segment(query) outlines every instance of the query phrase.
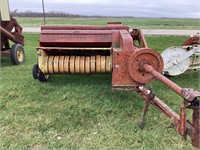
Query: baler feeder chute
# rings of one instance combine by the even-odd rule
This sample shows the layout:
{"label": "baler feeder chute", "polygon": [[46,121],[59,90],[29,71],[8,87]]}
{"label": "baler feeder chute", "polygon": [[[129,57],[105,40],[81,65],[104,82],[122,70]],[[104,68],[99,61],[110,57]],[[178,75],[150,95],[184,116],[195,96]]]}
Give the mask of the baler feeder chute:
{"label": "baler feeder chute", "polygon": [[[41,36],[39,42],[39,47],[37,48],[38,56],[38,64],[34,65],[32,72],[34,78],[42,82],[46,82],[50,74],[81,74],[104,73],[112,73],[112,91],[135,91],[145,99],[145,103],[139,126],[142,126],[147,109],[150,103],[175,122],[174,128],[179,134],[185,138],[188,134],[192,139],[192,145],[196,147],[200,148],[200,125],[199,104],[200,92],[192,89],[182,88],[177,85],[162,75],[163,67],[163,60],[160,54],[148,47],[142,32],[140,29],[133,29],[130,33],[128,27],[118,23],[110,23],[106,26],[45,26],[41,28]],[[170,108],[154,94],[152,90],[145,88],[145,84],[153,80],[154,78],[160,81],[170,88],[184,99],[184,105],[181,107],[180,116]],[[191,123],[186,117],[186,109],[193,109],[193,118]]]}

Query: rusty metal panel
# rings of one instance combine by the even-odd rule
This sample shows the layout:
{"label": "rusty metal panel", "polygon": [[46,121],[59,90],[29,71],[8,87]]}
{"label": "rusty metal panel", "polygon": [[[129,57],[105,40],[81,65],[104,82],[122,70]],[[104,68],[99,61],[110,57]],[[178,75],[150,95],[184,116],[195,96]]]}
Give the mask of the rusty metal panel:
{"label": "rusty metal panel", "polygon": [[9,39],[14,42],[16,43],[23,44],[23,41],[24,37],[22,35],[14,33],[11,33],[4,29],[5,28],[0,27],[0,32],[7,37],[3,37],[1,40],[2,44],[6,42],[4,41],[8,41],[6,40]]}
{"label": "rusty metal panel", "polygon": [[127,66],[127,61],[129,57],[133,51],[125,51],[118,49],[114,49],[113,52],[113,57],[112,74],[112,87],[120,86],[120,87],[130,86],[134,86],[143,85],[141,84],[136,82],[130,77]]}
{"label": "rusty metal panel", "polygon": [[8,0],[0,0],[0,12],[1,20],[4,21],[10,21],[10,17],[9,6]]}
{"label": "rusty metal panel", "polygon": [[112,38],[112,32],[109,30],[105,30],[101,31],[101,30],[90,31],[90,32],[87,30],[73,30],[75,31],[69,30],[52,30],[54,31],[48,30],[42,30],[40,41],[40,46],[57,46],[61,47],[65,46],[76,47],[96,47],[109,47],[111,46]]}
{"label": "rusty metal panel", "polygon": [[128,32],[124,30],[120,30],[120,46],[123,51],[127,51],[134,50],[135,49],[133,44],[133,40],[129,33]]}
{"label": "rusty metal panel", "polygon": [[143,48],[148,48],[145,38],[141,29],[133,29],[130,33],[130,34],[134,41],[137,41],[139,43],[133,43],[136,44],[138,47]]}
{"label": "rusty metal panel", "polygon": [[112,25],[109,25],[105,26],[43,26],[42,25],[41,30],[94,30],[92,31],[97,30],[125,30],[129,32],[129,28],[128,26],[120,25],[119,26],[115,25],[114,26]]}
{"label": "rusty metal panel", "polygon": [[120,47],[120,34],[119,30],[112,30],[112,46],[113,48]]}

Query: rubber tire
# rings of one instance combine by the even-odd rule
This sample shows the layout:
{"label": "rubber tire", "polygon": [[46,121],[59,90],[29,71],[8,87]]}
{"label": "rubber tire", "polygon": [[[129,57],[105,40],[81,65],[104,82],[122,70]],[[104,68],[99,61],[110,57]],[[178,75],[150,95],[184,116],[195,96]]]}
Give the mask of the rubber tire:
{"label": "rubber tire", "polygon": [[34,79],[38,79],[39,75],[39,73],[38,68],[39,70],[38,64],[35,64],[32,69],[32,75]]}
{"label": "rubber tire", "polygon": [[[19,44],[14,44],[11,49],[10,53],[10,57],[12,64],[16,65],[21,64],[23,63],[25,59],[25,55],[23,46]],[[18,58],[17,53],[20,49],[22,53],[22,59],[21,62]]]}
{"label": "rubber tire", "polygon": [[47,82],[47,81],[49,77],[49,74],[48,77],[45,76],[43,72],[39,72],[38,80],[41,82]]}

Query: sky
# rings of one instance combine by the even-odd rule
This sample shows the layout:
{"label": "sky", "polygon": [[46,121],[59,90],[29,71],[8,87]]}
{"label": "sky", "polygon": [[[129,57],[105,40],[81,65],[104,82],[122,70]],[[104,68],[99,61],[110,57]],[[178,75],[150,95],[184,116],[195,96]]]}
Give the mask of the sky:
{"label": "sky", "polygon": [[[119,16],[142,17],[153,17],[160,18],[158,17],[177,18],[200,18],[200,0],[43,0],[45,5],[45,12],[52,11],[56,11],[69,13],[74,14],[91,16],[95,15],[104,16]],[[11,11],[18,9],[18,11],[35,11],[42,12],[42,0],[9,0],[10,8]]]}

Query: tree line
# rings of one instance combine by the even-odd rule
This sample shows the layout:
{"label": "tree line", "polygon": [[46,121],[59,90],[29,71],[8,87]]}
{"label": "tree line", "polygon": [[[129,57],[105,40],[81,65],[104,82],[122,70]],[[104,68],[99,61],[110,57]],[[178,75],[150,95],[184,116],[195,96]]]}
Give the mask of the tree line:
{"label": "tree line", "polygon": [[[18,12],[16,9],[15,11],[11,11],[11,15],[17,17],[43,17],[44,14],[41,12],[36,12],[30,11]],[[50,11],[45,13],[45,17],[57,17],[61,18],[64,17],[62,18],[69,17],[67,18],[74,17],[72,18],[77,17],[85,17],[80,15],[68,13],[56,11]]]}
{"label": "tree line", "polygon": [[10,12],[12,16],[17,17],[43,17],[43,15],[45,15],[45,17],[51,17],[56,18],[54,17],[63,18],[81,18],[79,17],[84,18],[120,18],[118,17],[123,18],[133,18],[135,17],[126,16],[120,17],[122,16],[95,16],[97,15],[91,16],[81,15],[68,13],[61,11],[51,11],[47,12],[44,14],[42,12],[25,11],[21,12],[17,11],[17,9],[14,11],[12,11]]}

